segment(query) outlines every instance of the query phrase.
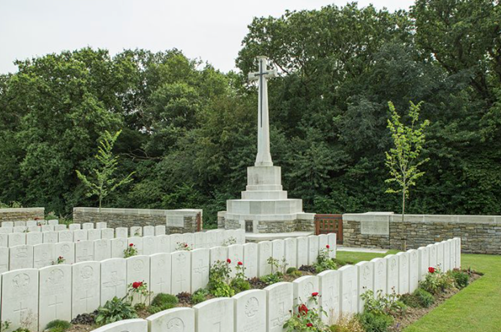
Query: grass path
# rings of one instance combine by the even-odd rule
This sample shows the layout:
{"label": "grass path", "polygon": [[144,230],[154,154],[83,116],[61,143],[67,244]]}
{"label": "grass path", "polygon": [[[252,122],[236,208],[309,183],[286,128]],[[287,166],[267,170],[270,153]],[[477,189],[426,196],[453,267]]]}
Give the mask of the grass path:
{"label": "grass path", "polygon": [[[462,268],[470,267],[475,270],[484,273],[485,275],[439,306],[403,331],[406,332],[501,332],[501,256],[485,255],[476,255],[462,254]],[[337,252],[337,258],[355,263],[362,260],[369,260],[376,257],[383,257],[383,254],[344,252]]]}

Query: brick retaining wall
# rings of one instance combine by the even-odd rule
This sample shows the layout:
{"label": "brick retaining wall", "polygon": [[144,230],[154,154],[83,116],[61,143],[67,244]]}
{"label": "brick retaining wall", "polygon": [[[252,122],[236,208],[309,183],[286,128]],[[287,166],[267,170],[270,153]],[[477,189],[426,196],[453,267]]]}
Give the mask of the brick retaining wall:
{"label": "brick retaining wall", "polygon": [[405,244],[407,249],[416,248],[435,242],[456,237],[462,238],[462,249],[464,253],[489,254],[501,254],[501,216],[435,215],[406,215],[403,223],[400,214],[386,213],[374,213],[370,212],[362,214],[343,214],[343,227],[344,245],[348,247],[357,247],[403,249]]}
{"label": "brick retaining wall", "polygon": [[0,223],[6,221],[25,221],[39,219],[44,219],[44,208],[2,208],[0,211]]}
{"label": "brick retaining wall", "polygon": [[203,225],[202,216],[202,210],[192,209],[168,210],[142,209],[124,209],[102,208],[100,213],[98,208],[78,207],[73,209],[73,222],[82,224],[88,222],[96,223],[97,222],[107,222],[107,227],[111,228],[139,226],[147,226],[166,225],[167,234],[178,233],[197,232],[197,218],[200,218],[200,229]]}

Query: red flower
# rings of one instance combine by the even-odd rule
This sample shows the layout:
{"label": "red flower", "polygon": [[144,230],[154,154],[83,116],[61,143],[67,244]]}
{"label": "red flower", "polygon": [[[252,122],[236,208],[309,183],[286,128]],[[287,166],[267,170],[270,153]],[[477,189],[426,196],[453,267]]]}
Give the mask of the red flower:
{"label": "red flower", "polygon": [[132,285],[133,288],[136,289],[138,288],[143,284],[139,282],[134,282]]}
{"label": "red flower", "polygon": [[59,256],[58,259],[63,259],[63,257],[61,256]]}
{"label": "red flower", "polygon": [[298,309],[299,313],[305,315],[308,313],[308,309],[305,304],[301,304]]}
{"label": "red flower", "polygon": [[240,260],[237,264],[237,265],[242,266],[243,264]]}
{"label": "red flower", "polygon": [[329,249],[330,249],[330,245],[326,245],[326,248]]}
{"label": "red flower", "polygon": [[319,293],[317,292],[313,292],[312,295],[312,297],[314,297],[318,296]]}
{"label": "red flower", "polygon": [[435,272],[435,268],[433,267],[429,267],[428,269],[429,273],[433,273],[432,274]]}
{"label": "red flower", "polygon": [[311,327],[314,325],[311,323],[307,323],[306,325],[307,327]]}
{"label": "red flower", "polygon": [[227,261],[228,265],[229,264],[231,263],[231,259],[228,258]]}
{"label": "red flower", "polygon": [[184,244],[185,249],[187,246],[188,248],[188,244]]}
{"label": "red flower", "polygon": [[131,243],[130,242],[129,247],[133,247],[133,245],[135,244]]}

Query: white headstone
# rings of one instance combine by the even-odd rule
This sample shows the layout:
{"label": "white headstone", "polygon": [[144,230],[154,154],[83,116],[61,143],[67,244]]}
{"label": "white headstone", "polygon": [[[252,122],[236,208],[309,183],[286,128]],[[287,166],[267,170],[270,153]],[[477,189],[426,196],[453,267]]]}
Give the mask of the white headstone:
{"label": "white headstone", "polygon": [[174,234],[170,235],[171,248],[171,252],[173,252],[177,250],[178,246],[179,246],[184,242],[182,234]]}
{"label": "white headstone", "polygon": [[[127,285],[130,285],[135,282],[143,282],[148,284],[148,289],[149,291],[150,269],[150,261],[149,256],[143,255],[138,255],[126,259],[127,267]],[[149,304],[149,299],[141,299],[134,296],[133,303],[134,304],[141,302]]]}
{"label": "white headstone", "polygon": [[171,254],[167,253],[158,253],[150,256],[150,289],[153,293],[152,300],[156,294],[160,293],[171,294]]}
{"label": "white headstone", "polygon": [[94,260],[97,261],[101,261],[107,259],[112,258],[111,253],[111,244],[110,240],[106,239],[100,239],[93,241],[94,243]]}
{"label": "white headstone", "polygon": [[456,255],[455,251],[456,251],[455,241],[454,239],[453,239],[446,240],[449,242],[450,252],[450,269],[452,270],[456,268]]}
{"label": "white headstone", "polygon": [[45,243],[43,244],[38,244],[33,247],[34,255],[34,268],[42,268],[54,264],[52,263],[57,261],[57,257],[55,255],[54,243]]}
{"label": "white headstone", "polygon": [[171,274],[171,288],[172,294],[178,294],[182,292],[191,292],[191,257],[190,252],[186,251],[176,251],[171,254],[172,273]]}
{"label": "white headstone", "polygon": [[287,263],[287,267],[297,267],[297,252],[296,239],[294,238],[286,238],[284,241],[284,254],[285,262]]}
{"label": "white headstone", "polygon": [[26,226],[28,227],[33,226],[37,226],[37,221],[35,220],[30,220],[26,221]]}
{"label": "white headstone", "polygon": [[11,247],[9,252],[10,256],[9,258],[10,266],[9,270],[13,270],[31,268],[33,267],[33,257],[34,259],[33,250],[33,246],[29,245],[22,245],[20,246]]}
{"label": "white headstone", "polygon": [[321,272],[317,275],[319,279],[319,287],[321,296],[320,299],[320,305],[326,314],[322,314],[322,319],[326,324],[331,325],[336,323],[340,315],[340,272],[335,270],[329,270]]}
{"label": "white headstone", "polygon": [[56,219],[51,219],[53,220],[49,220],[47,221],[49,225],[51,225],[55,226],[59,225],[59,221]]}
{"label": "white headstone", "polygon": [[93,332],[148,332],[148,321],[141,319],[128,319],[105,325],[99,328],[92,331]]}
{"label": "white headstone", "polygon": [[42,232],[45,232],[54,231],[54,226],[52,225],[43,225],[41,226]]}
{"label": "white headstone", "polygon": [[13,232],[16,233],[26,233],[27,230],[27,226],[16,226],[13,228]]}
{"label": "white headstone", "polygon": [[267,293],[267,308],[268,312],[267,319],[267,332],[283,332],[283,326],[291,316],[291,313],[293,309],[293,287],[292,283],[284,282],[280,282],[269,286],[264,289]]}
{"label": "white headstone", "polygon": [[266,332],[266,318],[267,314],[266,299],[266,291],[254,289],[239,293],[233,297],[235,309],[235,332]]}
{"label": "white headstone", "polygon": [[67,226],[63,224],[59,225],[55,225],[54,227],[54,230],[59,232],[61,231],[65,231],[67,230]]}
{"label": "white headstone", "polygon": [[2,274],[2,297],[1,316],[2,322],[8,321],[11,323],[9,331],[14,330],[22,326],[32,331],[38,331],[38,292],[38,269],[24,269],[22,270],[10,271]]}
{"label": "white headstone", "polygon": [[429,256],[429,267],[437,267],[437,247],[433,244],[429,244],[431,245],[427,245]]}
{"label": "white headstone", "polygon": [[272,257],[272,245],[270,241],[263,241],[258,243],[258,275],[259,277],[263,276],[268,275],[271,273],[271,266],[268,262],[269,258]]}
{"label": "white headstone", "polygon": [[284,240],[277,239],[272,241],[272,257],[277,261],[280,266],[284,265],[286,263],[285,258],[285,244]]}
{"label": "white headstone", "polygon": [[90,222],[86,223],[84,223],[82,224],[82,228],[83,230],[87,230],[94,229],[94,223]]}
{"label": "white headstone", "polygon": [[217,240],[216,238],[216,234],[215,232],[211,230],[206,232],[206,246],[207,248],[211,248],[219,245],[216,244]]}
{"label": "white headstone", "polygon": [[436,243],[435,245],[437,249],[437,267],[442,271],[444,271],[444,247],[443,243],[439,242],[440,243]]}
{"label": "white headstone", "polygon": [[68,228],[72,231],[79,230],[81,229],[81,224],[69,224]]}
{"label": "white headstone", "polygon": [[101,239],[108,239],[110,240],[114,238],[114,229],[110,228],[102,228],[101,231]]}
{"label": "white headstone", "polygon": [[418,287],[419,277],[419,256],[417,250],[410,250],[408,251],[409,259],[409,293],[413,293]]}
{"label": "white headstone", "polygon": [[363,312],[365,302],[360,298],[361,295],[368,291],[374,292],[374,269],[375,267],[373,262],[362,261],[356,264],[358,271],[358,311]]}
{"label": "white headstone", "polygon": [[9,271],[9,248],[5,247],[0,247],[0,274],[5,272]]}
{"label": "white headstone", "polygon": [[319,246],[319,250],[323,250],[327,248],[327,246],[331,247],[330,246],[328,242],[328,239],[327,234],[319,234],[318,236]]}
{"label": "white headstone", "polygon": [[2,227],[4,226],[0,227],[0,234],[8,234],[13,233],[13,227]]}
{"label": "white headstone", "polygon": [[26,244],[31,245],[35,245],[43,243],[43,233],[39,232],[33,233],[35,232],[31,232],[26,234]]}
{"label": "white headstone", "polygon": [[158,235],[157,237],[156,235],[158,252],[165,253],[170,253],[171,251],[171,247],[170,236],[168,235]]}
{"label": "white headstone", "polygon": [[111,246],[111,254],[113,258],[124,258],[124,250],[128,247],[128,243],[126,238],[117,238],[110,240]]}
{"label": "white headstone", "polygon": [[11,247],[23,245],[27,244],[26,243],[26,234],[24,233],[11,233],[9,234],[8,235],[8,246]]}
{"label": "white headstone", "polygon": [[107,227],[107,222],[97,222],[95,226],[96,229],[106,229]]}
{"label": "white headstone", "polygon": [[204,232],[198,232],[194,234],[194,247],[197,248],[206,248],[206,233]]}
{"label": "white headstone", "polygon": [[75,243],[75,262],[91,261],[94,260],[94,242],[92,241],[83,241]]}
{"label": "white headstone", "polygon": [[457,264],[456,268],[461,268],[461,258],[462,244],[461,240],[462,241],[460,237],[453,238],[456,240],[456,264]]}
{"label": "white headstone", "polygon": [[128,240],[128,245],[133,244],[135,248],[136,248],[139,255],[142,255],[143,253],[143,239],[144,238],[135,236],[133,237],[129,237]]}
{"label": "white headstone", "polygon": [[145,255],[149,255],[160,252],[158,250],[158,248],[157,241],[155,236],[144,236],[142,239],[143,250],[143,254]]}
{"label": "white headstone", "polygon": [[313,265],[317,261],[319,250],[319,240],[318,236],[316,236],[312,235],[308,237],[308,244],[309,242],[308,249],[308,263],[309,265]]}
{"label": "white headstone", "polygon": [[191,287],[192,293],[202,288],[206,288],[209,280],[210,258],[210,254],[209,249],[201,248],[191,251],[191,272],[192,278],[191,283]]}
{"label": "white headstone", "polygon": [[173,309],[162,311],[156,314],[150,316],[146,318],[149,323],[149,332],[164,332],[168,331],[177,332],[195,332],[195,310],[191,308],[173,308]]}
{"label": "white headstone", "polygon": [[130,228],[130,236],[133,237],[139,237],[143,235],[142,232],[142,227],[140,226],[133,226],[131,227]]}
{"label": "white headstone", "polygon": [[196,332],[234,332],[234,308],[233,299],[227,298],[216,298],[214,299],[208,300],[194,306],[196,317],[195,321],[196,323]]}
{"label": "white headstone", "polygon": [[5,221],[1,223],[1,228],[13,228],[14,226],[14,222],[10,221]]}
{"label": "white headstone", "polygon": [[73,242],[73,231],[66,230],[64,231],[60,231],[59,234],[59,242]]}
{"label": "white headstone", "polygon": [[420,247],[417,249],[418,255],[418,276],[419,280],[423,280],[427,273],[428,273],[429,261],[429,247]]}
{"label": "white headstone", "polygon": [[336,258],[337,244],[337,234],[335,233],[329,233],[328,235],[327,233],[328,240],[328,244],[330,248],[330,257],[332,258]]}
{"label": "white headstone", "polygon": [[59,241],[58,232],[54,231],[46,231],[48,232],[43,232],[43,243],[56,243]]}
{"label": "white headstone", "polygon": [[374,263],[374,291],[376,295],[379,290],[383,295],[388,293],[387,292],[387,260],[383,258],[376,258],[370,261]]}
{"label": "white headstone", "polygon": [[83,262],[72,265],[72,318],[75,318],[77,315],[91,312],[98,308],[100,304],[100,262],[90,261],[92,262]]}
{"label": "white headstone", "polygon": [[104,305],[107,301],[113,299],[113,297],[121,298],[125,296],[127,291],[126,276],[126,260],[122,258],[112,258],[101,262],[101,292],[100,305]]}
{"label": "white headstone", "polygon": [[42,233],[42,230],[40,226],[29,226],[28,228],[28,232],[30,233],[34,232],[35,233]]}
{"label": "white headstone", "polygon": [[451,251],[450,246],[450,242],[446,241],[442,241],[443,251],[444,258],[443,261],[443,268],[444,272],[451,270],[451,259],[450,253]]}
{"label": "white headstone", "polygon": [[99,229],[89,229],[87,234],[89,242],[90,241],[100,240],[101,238],[101,230]]}
{"label": "white headstone", "polygon": [[399,295],[399,258],[395,255],[388,255],[384,258],[388,261],[386,262],[387,266],[387,285],[386,289],[388,294],[392,294],[394,292]]}
{"label": "white headstone", "polygon": [[87,230],[82,230],[84,229],[78,230],[79,229],[75,230],[74,229],[73,234],[74,242],[88,241],[87,240]]}
{"label": "white headstone", "polygon": [[19,226],[26,226],[26,221],[20,220],[16,221],[14,221],[14,227]]}
{"label": "white headstone", "polygon": [[61,257],[64,259],[64,263],[67,264],[73,264],[75,261],[75,244],[72,242],[59,242],[55,244],[54,245],[54,253],[55,258]]}
{"label": "white headstone", "polygon": [[245,269],[245,276],[248,278],[253,278],[258,276],[258,248],[256,243],[247,243],[243,245],[244,260],[243,262]]}
{"label": "white headstone", "polygon": [[306,237],[298,237],[296,238],[297,248],[297,267],[299,268],[304,265],[308,265],[308,238]]}
{"label": "white headstone", "polygon": [[345,315],[349,315],[358,313],[358,291],[357,287],[358,273],[358,267],[351,265],[346,265],[338,269],[340,273],[341,295],[341,312]]}
{"label": "white headstone", "polygon": [[211,266],[215,264],[214,263],[218,261],[225,262],[228,257],[228,248],[226,247],[216,246],[218,247],[214,247],[210,248],[210,262]]}
{"label": "white headstone", "polygon": [[406,252],[399,252],[396,256],[398,257],[399,261],[399,294],[404,294],[409,293],[410,289],[409,276],[410,278],[409,258],[409,254]]}
{"label": "white headstone", "polygon": [[39,330],[42,331],[48,323],[54,320],[63,320],[67,321],[71,320],[72,283],[72,279],[71,266],[66,264],[62,264],[45,267],[39,270],[40,285],[39,286],[40,295],[39,300]]}
{"label": "white headstone", "polygon": [[231,261],[230,266],[232,270],[230,274],[230,277],[234,277],[236,273],[236,271],[235,267],[237,266],[238,262],[242,262],[243,264],[243,245],[239,244],[236,244],[228,246],[228,257]]}
{"label": "white headstone", "polygon": [[194,246],[195,241],[194,240],[194,234],[192,233],[184,233],[182,234],[183,238],[183,242],[185,242],[191,248],[195,247]]}
{"label": "white headstone", "polygon": [[315,301],[311,300],[313,293],[319,293],[319,280],[317,276],[303,276],[293,281],[294,301],[294,306],[301,304],[306,304],[307,308],[318,309],[318,301],[315,305]]}
{"label": "white headstone", "polygon": [[155,236],[155,227],[153,226],[144,226],[143,229],[143,236]]}
{"label": "white headstone", "polygon": [[8,233],[0,233],[0,246],[3,247],[8,247]]}
{"label": "white headstone", "polygon": [[127,238],[128,236],[128,228],[124,227],[117,227],[115,230],[115,237],[118,238]]}
{"label": "white headstone", "polygon": [[155,236],[161,235],[165,235],[166,233],[166,226],[164,225],[158,225],[153,228],[155,229],[154,232]]}

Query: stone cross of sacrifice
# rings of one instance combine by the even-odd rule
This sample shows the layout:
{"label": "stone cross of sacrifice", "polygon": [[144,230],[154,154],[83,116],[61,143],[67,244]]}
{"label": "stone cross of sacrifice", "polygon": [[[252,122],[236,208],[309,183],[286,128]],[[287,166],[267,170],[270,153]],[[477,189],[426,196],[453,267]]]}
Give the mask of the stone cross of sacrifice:
{"label": "stone cross of sacrifice", "polygon": [[254,73],[249,73],[249,80],[258,81],[258,150],[255,163],[255,166],[273,166],[270,151],[269,120],[268,98],[267,85],[267,80],[276,76],[277,74],[276,70],[272,69],[268,70],[268,59],[264,56],[258,56],[257,58],[259,66],[259,71]]}

